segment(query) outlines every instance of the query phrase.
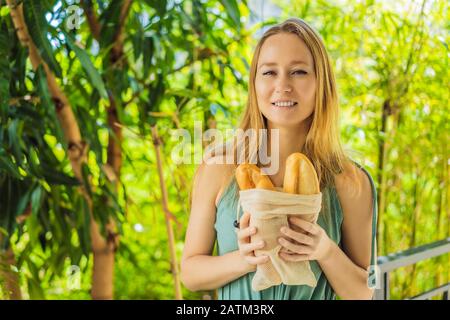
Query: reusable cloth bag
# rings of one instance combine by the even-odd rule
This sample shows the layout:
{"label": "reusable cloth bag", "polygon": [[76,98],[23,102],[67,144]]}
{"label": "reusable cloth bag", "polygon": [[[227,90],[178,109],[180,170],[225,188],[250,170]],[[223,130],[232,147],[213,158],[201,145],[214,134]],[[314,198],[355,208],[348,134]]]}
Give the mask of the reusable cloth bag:
{"label": "reusable cloth bag", "polygon": [[280,231],[282,226],[289,226],[288,219],[289,216],[296,216],[309,222],[316,223],[321,207],[322,197],[322,193],[311,195],[304,195],[281,192],[282,188],[277,188],[277,191],[261,189],[250,189],[239,191],[240,197],[239,201],[244,212],[250,213],[250,226],[257,227],[257,233],[250,238],[252,242],[258,242],[262,240],[265,242],[265,247],[261,250],[255,250],[255,256],[266,255],[271,259],[266,263],[257,266],[256,272],[252,280],[252,290],[259,291],[283,283],[287,285],[307,285],[312,287],[316,287],[317,281],[311,269],[308,261],[301,261],[295,262],[283,260],[278,254],[282,247],[278,242],[278,238],[282,235]]}

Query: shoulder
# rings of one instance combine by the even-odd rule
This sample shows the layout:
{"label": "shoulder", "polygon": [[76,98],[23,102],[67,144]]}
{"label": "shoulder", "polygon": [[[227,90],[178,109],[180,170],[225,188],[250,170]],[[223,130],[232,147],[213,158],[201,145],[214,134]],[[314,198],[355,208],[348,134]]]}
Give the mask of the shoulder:
{"label": "shoulder", "polygon": [[352,163],[348,165],[345,171],[335,176],[335,186],[344,212],[344,217],[351,215],[364,215],[367,219],[371,218],[372,210],[372,202],[373,202],[371,179],[365,171],[357,165]]}
{"label": "shoulder", "polygon": [[360,196],[363,191],[367,192],[367,191],[371,192],[371,183],[368,175],[363,168],[358,165],[354,163],[348,163],[342,173],[335,175],[335,187],[339,194],[346,197],[350,196],[354,198]]}
{"label": "shoulder", "polygon": [[208,162],[210,163],[202,162],[197,169],[195,176],[194,183],[194,193],[197,192],[203,196],[209,195],[209,198],[214,198],[214,204],[216,205],[219,199],[225,188],[229,184],[230,180],[234,173],[235,167],[233,164],[219,164]]}

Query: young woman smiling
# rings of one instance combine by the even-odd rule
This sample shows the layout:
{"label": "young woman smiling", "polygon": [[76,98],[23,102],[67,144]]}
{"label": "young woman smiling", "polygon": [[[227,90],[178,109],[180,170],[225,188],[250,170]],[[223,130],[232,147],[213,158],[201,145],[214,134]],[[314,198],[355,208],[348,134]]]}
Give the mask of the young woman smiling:
{"label": "young woman smiling", "polygon": [[[192,194],[191,212],[181,265],[181,277],[186,287],[193,291],[218,289],[219,299],[335,299],[337,294],[341,299],[371,299],[373,291],[368,285],[369,267],[374,265],[376,260],[376,218],[377,214],[376,191],[371,175],[360,165],[349,158],[341,147],[338,123],[338,101],[335,79],[326,49],[319,35],[303,20],[292,18],[267,30],[256,46],[250,70],[248,100],[240,129],[277,129],[279,133],[279,171],[269,177],[276,187],[282,187],[286,157],[295,152],[302,152],[311,160],[318,175],[322,197],[322,207],[316,225],[299,219],[290,220],[290,227],[280,240],[281,245],[292,253],[280,254],[281,258],[294,261],[309,260],[317,281],[317,286],[293,286],[282,284],[257,292],[251,290],[251,281],[257,265],[268,262],[268,257],[254,255],[254,250],[264,248],[264,243],[252,243],[250,237],[258,231],[248,227],[250,214],[241,212],[240,228],[236,233],[233,225],[239,196],[233,172],[238,164],[201,164],[196,173]],[[217,256],[212,255],[216,240],[218,252]]]}

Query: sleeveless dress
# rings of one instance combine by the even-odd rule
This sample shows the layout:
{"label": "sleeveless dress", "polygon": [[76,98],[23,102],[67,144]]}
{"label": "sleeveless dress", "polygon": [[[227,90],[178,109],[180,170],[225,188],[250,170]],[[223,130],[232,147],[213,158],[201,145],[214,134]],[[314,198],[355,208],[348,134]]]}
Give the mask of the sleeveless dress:
{"label": "sleeveless dress", "polygon": [[[252,290],[251,283],[255,272],[251,272],[233,281],[218,289],[218,300],[332,300],[336,299],[336,295],[325,275],[322,271],[317,261],[312,260],[310,262],[311,268],[317,280],[317,286],[313,288],[305,285],[288,285],[282,284],[265,289],[257,292]],[[239,249],[233,223],[236,218],[236,214],[238,202],[238,187],[234,176],[220,198],[217,206],[215,227],[217,238],[217,254],[222,255]],[[342,250],[341,237],[341,227],[343,219],[343,214],[335,186],[330,186],[322,189],[322,207],[318,217],[317,223],[325,230],[330,239],[334,241]],[[371,261],[370,265],[375,265],[376,259],[376,222],[377,216],[376,189],[372,177],[362,166],[355,162],[356,165],[360,168],[368,175],[371,185],[373,201],[372,238]],[[241,207],[239,215],[243,214]]]}

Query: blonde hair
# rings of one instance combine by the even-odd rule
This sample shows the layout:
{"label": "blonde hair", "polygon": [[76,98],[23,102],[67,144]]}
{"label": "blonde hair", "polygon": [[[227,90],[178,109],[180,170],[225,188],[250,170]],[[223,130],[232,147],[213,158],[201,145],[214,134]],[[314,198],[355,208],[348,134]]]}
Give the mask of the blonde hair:
{"label": "blonde hair", "polygon": [[[257,65],[262,45],[271,36],[282,33],[289,33],[297,35],[306,45],[312,54],[316,79],[316,90],[314,111],[308,120],[312,117],[311,123],[302,152],[310,159],[317,173],[321,189],[334,184],[335,175],[345,172],[345,180],[353,183],[353,191],[359,194],[360,188],[357,177],[356,166],[352,165],[353,161],[345,153],[340,142],[339,121],[339,105],[335,79],[329,57],[322,40],[318,33],[303,20],[296,18],[291,18],[268,29],[257,43],[251,64],[249,77],[248,96],[246,107],[239,128],[243,130],[254,129],[258,132],[257,145],[260,146],[261,140],[258,129],[267,129],[266,120],[258,108],[255,87],[255,79],[257,71]],[[245,141],[245,154],[238,155],[237,145],[235,137],[234,146],[234,155],[237,160],[239,156],[244,156],[246,162],[252,162],[251,159],[255,159],[255,154],[250,151],[249,143]],[[236,159],[235,167],[237,167],[238,163]]]}
{"label": "blonde hair", "polygon": [[[342,177],[345,182],[346,190],[353,195],[360,195],[361,187],[357,172],[359,165],[355,162],[345,153],[340,140],[339,123],[339,105],[335,79],[328,55],[322,40],[316,31],[303,20],[295,18],[291,18],[268,29],[257,43],[250,68],[247,104],[239,128],[245,132],[250,129],[254,129],[257,137],[253,136],[247,141],[235,136],[233,141],[223,144],[219,143],[218,147],[206,157],[211,158],[223,153],[225,145],[233,143],[234,166],[237,167],[243,161],[247,162],[260,164],[258,153],[262,146],[262,141],[260,135],[260,129],[267,129],[266,119],[259,109],[256,97],[255,81],[259,56],[263,43],[271,36],[282,33],[291,33],[297,35],[306,45],[312,54],[316,79],[316,90],[314,111],[307,120],[312,119],[311,123],[302,152],[309,158],[317,173],[321,191],[326,187],[335,185],[335,176],[344,172]],[[227,186],[233,179],[234,175],[227,178]]]}

